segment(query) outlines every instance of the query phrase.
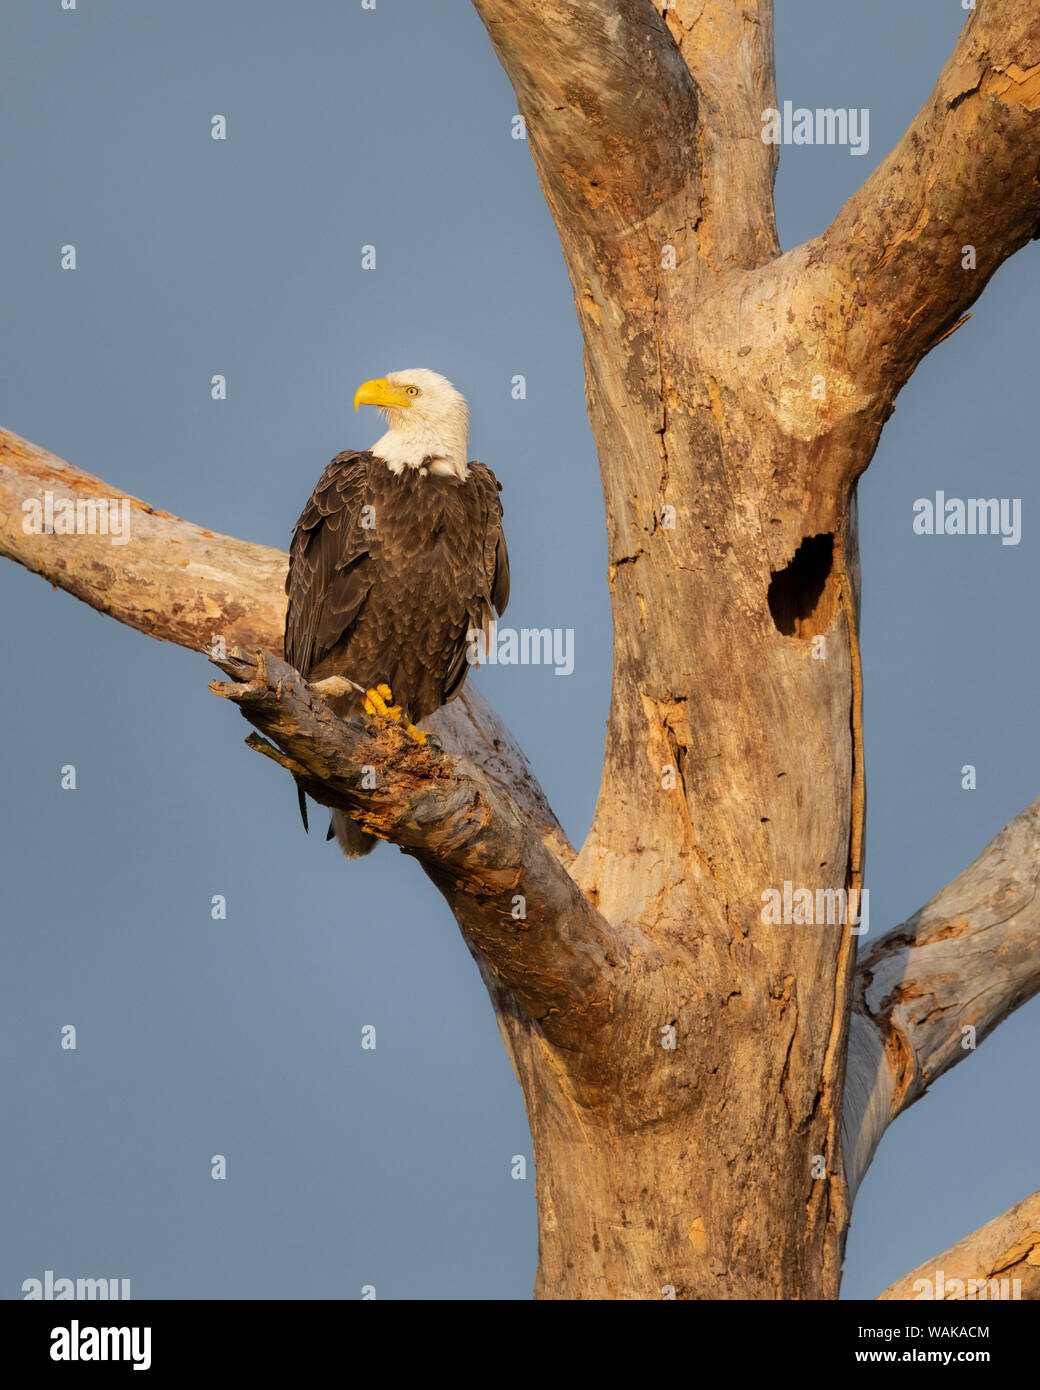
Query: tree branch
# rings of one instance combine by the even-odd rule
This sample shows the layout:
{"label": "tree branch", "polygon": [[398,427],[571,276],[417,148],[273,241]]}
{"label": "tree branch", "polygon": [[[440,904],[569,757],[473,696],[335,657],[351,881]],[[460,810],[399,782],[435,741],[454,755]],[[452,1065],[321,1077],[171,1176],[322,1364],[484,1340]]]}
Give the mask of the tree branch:
{"label": "tree branch", "polygon": [[[131,497],[7,431],[0,429],[0,552],[107,615],[151,636],[204,652],[220,637],[226,645],[281,653],[285,606],[284,583],[288,559],[284,552],[214,533]],[[515,740],[476,688],[471,688],[427,721],[449,753],[471,757],[481,765],[486,776],[518,803],[536,832],[553,852],[569,863],[575,853]],[[24,501],[43,501],[45,494],[81,505],[113,498],[129,507],[131,541],[114,545],[110,534],[34,534],[25,530]]]}
{"label": "tree branch", "polygon": [[213,661],[237,683],[212,682],[210,689],[237,704],[246,718],[278,747],[280,754],[253,737],[247,742],[297,775],[305,791],[320,803],[347,811],[366,830],[394,843],[417,860],[448,902],[467,941],[554,1044],[576,1049],[609,1018],[612,1006],[611,930],[553,854],[539,840],[514,802],[465,758],[454,759],[435,747],[419,745],[398,726],[385,721],[340,720],[298,673],[279,659],[261,652],[252,657],[238,649]]}
{"label": "tree branch", "polygon": [[[1035,0],[983,0],[972,12],[932,94],[900,142],[841,211],[813,251],[836,271],[845,296],[846,350],[856,376],[868,390],[883,390],[891,400],[922,358],[964,314],[1001,263],[1040,232],[1040,19]],[[964,267],[965,247],[975,248],[975,266]]]}
{"label": "tree branch", "polygon": [[759,266],[779,253],[772,189],[779,158],[779,145],[761,142],[762,112],[776,105],[772,0],[747,0],[736,6],[729,0],[674,0],[663,15],[696,86],[699,102],[699,133],[702,149],[703,202],[697,234],[700,255],[715,269]]}
{"label": "tree branch", "polygon": [[562,231],[599,240],[626,237],[652,213],[667,209],[668,226],[678,227],[696,221],[701,156],[697,138],[697,92],[662,16],[647,0],[474,0],[497,54],[514,87],[547,201]]}
{"label": "tree branch", "polygon": [[[932,1258],[884,1290],[877,1298],[887,1301],[927,1298],[1011,1298],[1016,1296],[1014,1280],[1021,1282],[1017,1296],[1027,1300],[1040,1300],[1040,1195],[1039,1191],[1020,1202],[943,1253]],[[997,1286],[989,1285],[990,1280],[1001,1281]],[[980,1288],[980,1281],[986,1281],[987,1288]]]}
{"label": "tree branch", "polygon": [[1010,1013],[1040,991],[1040,798],[1000,832],[969,867],[907,921],[881,938],[859,963],[848,1055],[844,1123],[844,1151],[850,1188],[855,1191],[888,1124],[920,1097],[934,1080],[965,1057]]}

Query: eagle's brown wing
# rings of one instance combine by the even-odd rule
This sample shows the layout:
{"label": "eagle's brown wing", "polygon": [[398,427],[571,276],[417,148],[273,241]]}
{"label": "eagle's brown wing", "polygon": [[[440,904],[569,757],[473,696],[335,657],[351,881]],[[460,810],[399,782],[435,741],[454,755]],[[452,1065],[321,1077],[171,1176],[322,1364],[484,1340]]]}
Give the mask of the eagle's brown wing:
{"label": "eagle's brown wing", "polygon": [[372,455],[366,452],[346,451],[330,461],[295,526],[286,581],[288,601],[284,642],[285,659],[305,677],[344,636],[358,614],[372,584],[371,566],[367,565],[371,532],[362,526],[362,513]]}
{"label": "eagle's brown wing", "polygon": [[[328,464],[295,526],[285,587],[288,598],[284,639],[284,659],[305,677],[351,626],[365,600],[372,581],[367,564],[369,533],[361,525],[371,454],[346,450]],[[298,784],[298,801],[304,828],[308,828],[306,797]]]}
{"label": "eagle's brown wing", "polygon": [[[472,483],[477,488],[480,505],[480,520],[477,534],[482,540],[482,566],[486,581],[486,589],[478,598],[469,616],[467,630],[483,630],[486,640],[495,614],[502,615],[508,603],[510,582],[508,553],[502,525],[503,510],[499,496],[501,487],[491,469],[481,462],[473,461],[468,464]],[[469,637],[464,633],[446,673],[444,684],[444,701],[448,701],[458,693],[468,672]]]}
{"label": "eagle's brown wing", "polygon": [[487,573],[492,603],[499,617],[503,615],[508,603],[510,588],[509,558],[502,525],[503,510],[499,496],[501,486],[491,469],[482,463],[474,461],[470,466],[478,480],[486,500],[487,514],[484,548],[485,569]]}

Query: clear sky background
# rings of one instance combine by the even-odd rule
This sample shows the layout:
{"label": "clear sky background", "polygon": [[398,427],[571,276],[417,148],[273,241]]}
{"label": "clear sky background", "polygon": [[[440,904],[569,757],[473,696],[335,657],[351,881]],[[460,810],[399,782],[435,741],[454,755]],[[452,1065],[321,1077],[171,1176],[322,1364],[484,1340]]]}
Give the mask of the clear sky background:
{"label": "clear sky background", "polygon": [[[376,438],[378,418],[349,404],[361,380],[415,364],[445,372],[472,402],[471,447],[502,479],[513,574],[512,625],[576,629],[576,671],[564,680],[545,667],[487,668],[476,677],[521,741],[570,836],[580,844],[595,805],[609,690],[610,638],[602,500],[584,404],[580,339],[562,259],[526,144],[510,137],[515,97],[467,0],[304,0],[78,1],[8,0],[0,25],[0,423],[110,483],[214,529],[280,547],[327,459]],[[511,1179],[512,1155],[531,1155],[524,1110],[484,989],[448,910],[414,863],[387,847],[349,867],[321,833],[303,836],[289,778],[243,747],[246,723],[205,689],[214,672],[202,658],[131,632],[5,561],[0,568],[4,664],[3,929],[0,1297],[19,1298],[26,1277],[129,1277],[138,1298],[357,1298],[368,1283],[384,1298],[528,1298],[536,1264],[534,1182]],[[871,939],[918,908],[1038,794],[1036,597],[1040,589],[1035,402],[1040,249],[1032,243],[997,274],[967,325],[930,355],[903,393],[861,490]],[[845,1296],[868,1297],[1040,1186],[1039,1003],[1022,1008],[890,1130],[861,1191],[847,1248]],[[784,248],[820,231],[897,140],[930,91],[966,17],[959,0],[879,0],[857,7],[801,0],[777,6],[778,95],[799,105],[870,108],[870,150],[784,147],[776,195]],[[935,493],[1022,498],[1022,542],[913,535],[912,502]],[[79,268],[60,271],[59,247],[75,243]],[[227,1155],[228,1180],[211,1180],[210,1155]],[[212,374],[227,375],[228,400],[210,399]],[[960,768],[977,765],[978,790],[961,791]],[[228,140],[210,140],[215,113],[228,117]],[[227,895],[227,920],[211,920],[212,895]],[[64,1024],[78,1028],[76,1052],[59,1047]],[[376,245],[377,270],[361,270],[362,245]],[[77,767],[77,790],[59,788],[65,763]],[[513,375],[527,377],[527,400],[510,398]],[[378,1028],[374,1053],[359,1045],[366,1024]]]}

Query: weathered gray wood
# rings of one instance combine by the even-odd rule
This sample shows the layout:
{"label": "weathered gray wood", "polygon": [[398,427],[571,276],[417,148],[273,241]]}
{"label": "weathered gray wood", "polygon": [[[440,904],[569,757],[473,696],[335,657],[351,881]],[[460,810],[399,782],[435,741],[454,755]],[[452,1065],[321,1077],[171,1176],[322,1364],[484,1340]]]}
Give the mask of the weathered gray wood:
{"label": "weathered gray wood", "polygon": [[858,963],[854,1021],[849,1047],[845,1147],[850,1186],[857,1187],[888,1124],[924,1094],[934,1080],[966,1057],[1001,1021],[1040,990],[1040,799],[1036,800],[997,835],[968,868],[911,917],[875,942]]}

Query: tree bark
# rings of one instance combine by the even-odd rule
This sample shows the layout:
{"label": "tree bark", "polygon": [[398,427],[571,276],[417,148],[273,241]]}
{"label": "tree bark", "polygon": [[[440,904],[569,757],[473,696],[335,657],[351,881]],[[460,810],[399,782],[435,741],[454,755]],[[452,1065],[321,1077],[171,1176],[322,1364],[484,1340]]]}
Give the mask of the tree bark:
{"label": "tree bark", "polygon": [[[618,972],[608,924],[581,893],[564,866],[541,841],[519,808],[468,759],[454,758],[429,743],[422,746],[396,725],[383,721],[340,720],[317,694],[323,683],[310,688],[293,668],[262,652],[253,657],[237,650],[213,659],[236,683],[211,682],[213,692],[238,704],[244,715],[279,747],[251,737],[247,742],[293,773],[303,790],[324,804],[349,812],[369,832],[394,843],[416,858],[449,903],[468,945],[556,1049],[575,1050],[602,1027],[611,1014]],[[373,779],[364,777],[366,767],[379,772]]]}
{"label": "tree bark", "polygon": [[[772,920],[765,902],[788,887],[832,903],[862,889],[864,800],[855,492],[898,391],[923,355],[954,326],[993,270],[1040,225],[1040,25],[1030,0],[989,0],[973,13],[934,93],[902,142],[820,237],[780,255],[771,200],[777,149],[761,142],[761,111],[775,102],[770,1],[680,0],[662,16],[647,0],[474,0],[516,91],[543,190],[558,227],[585,343],[589,416],[599,449],[607,517],[615,664],[602,781],[592,828],[576,858],[517,748],[474,694],[436,718],[449,753],[467,753],[486,773],[332,721],[287,667],[241,682],[232,695],[316,792],[414,853],[449,899],[484,976],[528,1107],[538,1176],[539,1298],[836,1298],[850,1210],[841,1130],[857,936],[849,907],[811,922]],[[201,650],[219,633],[240,647],[280,650],[282,556],[182,524],[137,503],[140,545],[124,558],[0,530],[4,550],[120,620]],[[885,1125],[952,1057],[953,1042],[900,991],[901,952],[925,966],[936,939],[925,911],[920,934],[888,937],[863,963],[846,1133],[857,1182]],[[944,1007],[984,1031],[1030,992],[1033,920],[1023,903],[1011,931],[1017,954],[987,1000],[962,1003],[964,959]],[[13,519],[19,492],[48,478],[80,486],[59,462],[6,435],[0,463],[0,512]],[[1007,877],[998,855],[974,866],[979,893],[995,902]],[[504,915],[514,892],[536,905],[537,930],[525,936]],[[374,761],[386,778],[380,798],[365,800],[355,778],[358,759]],[[960,269],[964,242],[978,244],[977,270]],[[997,924],[979,919],[981,949],[990,950]]]}
{"label": "tree bark", "polygon": [[[763,924],[762,892],[784,886],[841,890],[857,881],[862,807],[856,805],[852,479],[873,452],[883,408],[819,359],[812,320],[817,290],[798,260],[778,260],[771,203],[748,205],[711,199],[720,169],[702,140],[699,90],[664,21],[645,4],[476,2],[516,89],[545,195],[557,219],[586,344],[589,410],[604,473],[615,641],[613,691],[602,786],[592,829],[574,867],[578,880],[622,938],[638,944],[645,959],[639,990],[619,999],[621,1049],[610,1054],[611,1086],[592,1096],[571,1076],[579,1101],[566,1112],[546,1104],[536,1055],[525,1066],[543,1216],[539,1292],[568,1297],[659,1297],[668,1285],[681,1297],[834,1297],[848,1210],[838,1136],[853,939],[840,924],[808,929]],[[726,141],[726,179],[768,191],[775,152],[756,138]],[[811,376],[831,372],[823,409],[810,396]],[[764,90],[772,88],[771,54],[764,54]],[[712,95],[716,108],[728,100],[722,81]]]}
{"label": "tree bark", "polygon": [[890,1122],[923,1095],[932,1082],[968,1055],[1001,1021],[1040,990],[1040,802],[1036,800],[998,834],[967,869],[910,918],[872,944],[859,963],[847,1067],[845,1150],[850,1185],[855,1190]]}

